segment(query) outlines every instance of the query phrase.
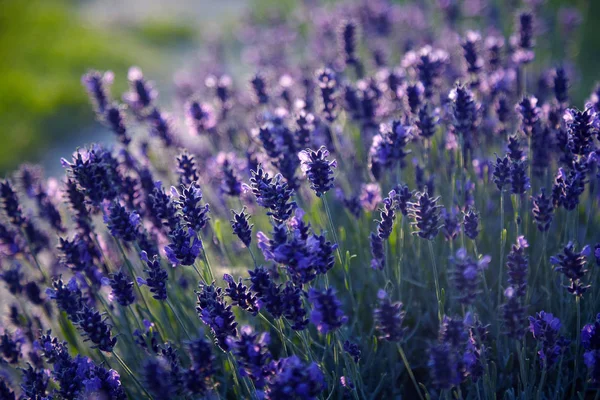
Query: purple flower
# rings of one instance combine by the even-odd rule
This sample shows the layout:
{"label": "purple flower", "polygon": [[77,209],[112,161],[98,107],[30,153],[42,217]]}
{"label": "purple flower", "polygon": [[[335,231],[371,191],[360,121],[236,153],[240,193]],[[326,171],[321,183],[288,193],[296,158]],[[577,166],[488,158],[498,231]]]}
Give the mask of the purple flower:
{"label": "purple flower", "polygon": [[117,301],[121,306],[126,307],[130,305],[135,302],[135,296],[133,291],[133,287],[134,283],[122,272],[118,272],[111,276],[110,285],[112,289],[112,295]]}
{"label": "purple flower", "polygon": [[26,398],[35,399],[41,399],[46,398],[46,392],[48,384],[48,376],[45,370],[39,369],[34,369],[30,364],[26,369],[22,369],[22,373],[21,388]]}
{"label": "purple flower", "polygon": [[234,233],[242,242],[247,247],[249,247],[251,242],[252,230],[253,225],[249,224],[250,215],[245,212],[245,207],[238,213],[232,210],[233,215],[233,219],[230,221],[232,229]]}
{"label": "purple flower", "polygon": [[66,230],[63,224],[61,215],[59,211],[48,195],[43,189],[41,184],[35,195],[36,202],[38,206],[40,217],[44,219],[58,232],[64,233]]}
{"label": "purple flower", "polygon": [[193,229],[179,226],[169,234],[170,244],[164,248],[167,257],[173,266],[182,265],[193,265],[202,248],[202,242]]}
{"label": "purple flower", "polygon": [[15,226],[15,227],[19,227],[24,224],[25,220],[23,216],[22,210],[17,195],[12,186],[11,181],[5,180],[0,183],[0,204],[5,213],[8,218],[9,222]]}
{"label": "purple flower", "polygon": [[13,256],[19,253],[23,250],[22,244],[17,232],[12,229],[6,227],[4,224],[0,223],[0,251],[4,254],[8,256]]}
{"label": "purple flower", "polygon": [[511,250],[507,257],[507,271],[509,284],[514,288],[516,296],[522,297],[525,296],[527,288],[528,260],[526,253],[526,248],[530,246],[524,236],[518,236],[516,244],[512,245]]}
{"label": "purple flower", "polygon": [[115,104],[108,107],[106,111],[104,116],[106,123],[116,136],[117,138],[123,145],[128,146],[131,141],[131,139],[127,133],[127,129],[125,125],[125,118],[124,113],[122,107],[117,104]]}
{"label": "purple flower", "polygon": [[359,198],[360,203],[362,207],[367,211],[371,212],[376,210],[378,205],[382,202],[381,189],[378,183],[370,183],[368,184],[363,184],[361,187],[361,192]]}
{"label": "purple flower", "polygon": [[569,138],[569,147],[573,154],[585,156],[592,150],[593,142],[593,134],[597,132],[596,124],[597,118],[594,108],[590,108],[583,111],[572,108],[566,110],[563,117],[567,127]]}
{"label": "purple flower", "polygon": [[197,184],[199,179],[198,173],[194,156],[191,155],[186,152],[184,152],[177,157],[177,170],[179,177],[179,185],[187,187],[193,184]]}
{"label": "purple flower", "polygon": [[158,137],[162,141],[165,146],[169,147],[174,144],[176,139],[175,134],[172,127],[173,124],[170,117],[165,113],[160,112],[158,109],[154,108],[148,115],[147,119],[151,127],[150,135]]}
{"label": "purple flower", "polygon": [[293,211],[296,207],[296,203],[292,199],[294,192],[286,182],[282,182],[282,176],[279,174],[272,178],[259,165],[257,169],[251,171],[250,186],[252,193],[256,196],[257,204],[270,210],[267,214],[280,223],[285,221],[291,216]]}
{"label": "purple flower", "polygon": [[435,134],[437,130],[439,123],[438,109],[432,107],[429,103],[425,103],[419,110],[418,115],[418,119],[415,123],[418,130],[419,136],[426,140],[430,140]]}
{"label": "purple flower", "polygon": [[153,85],[145,80],[142,71],[137,67],[131,67],[128,72],[129,91],[123,95],[123,100],[137,113],[139,113],[150,106],[157,96],[157,91],[153,87]]}
{"label": "purple flower", "polygon": [[[157,228],[161,229],[165,226],[174,231],[178,226],[180,222],[180,218],[177,214],[176,204],[170,196],[166,194],[161,182],[157,181],[148,197],[147,207],[149,216]],[[196,200],[198,195],[196,195],[190,199]]]}
{"label": "purple flower", "polygon": [[293,399],[316,400],[326,387],[325,377],[316,363],[304,364],[295,354],[289,357],[281,359],[277,362],[274,372],[268,381],[266,396],[266,400],[286,400]]}
{"label": "purple flower", "polygon": [[2,358],[3,363],[18,364],[21,356],[21,347],[22,341],[18,338],[16,332],[14,337],[5,331],[0,337],[0,351]]}
{"label": "purple flower", "polygon": [[411,58],[417,70],[419,81],[423,84],[425,97],[429,99],[433,96],[445,67],[448,59],[448,55],[444,50],[434,49],[431,46],[427,45],[414,54],[407,54],[405,60],[410,62]]}
{"label": "purple flower", "polygon": [[24,275],[21,270],[22,266],[18,262],[14,262],[10,268],[4,267],[2,272],[0,274],[0,278],[5,282],[10,293],[14,295],[17,295],[21,293],[23,289],[22,280],[23,282]]}
{"label": "purple flower", "polygon": [[83,85],[84,85],[97,114],[103,116],[110,100],[109,89],[113,82],[114,75],[111,71],[101,72],[92,70],[83,75],[81,81]]}
{"label": "purple flower", "polygon": [[343,21],[340,27],[339,32],[338,46],[346,64],[349,65],[353,65],[356,69],[358,75],[360,76],[362,71],[362,67],[358,58],[356,51],[358,37],[358,26],[354,21],[349,20]]}
{"label": "purple flower", "polygon": [[582,280],[588,271],[585,266],[587,262],[586,257],[590,255],[591,250],[589,246],[585,246],[580,252],[575,252],[575,246],[571,241],[563,249],[563,253],[550,258],[550,262],[556,266],[555,270],[564,274],[570,281],[570,286],[566,287],[569,292],[570,293],[581,298],[590,286],[583,283]]}
{"label": "purple flower", "polygon": [[494,166],[493,176],[493,180],[496,185],[499,191],[503,191],[505,187],[510,183],[510,162],[509,157],[505,156],[503,158],[497,157]]}
{"label": "purple flower", "polygon": [[192,364],[188,370],[184,371],[183,380],[184,387],[189,394],[194,395],[204,395],[209,388],[210,380],[215,371],[215,357],[212,351],[212,345],[202,337],[189,343],[189,352],[192,360]]}
{"label": "purple flower", "polygon": [[275,317],[277,318],[281,316],[283,312],[283,302],[281,294],[280,286],[275,283],[267,270],[263,266],[259,266],[255,269],[249,271],[250,279],[252,284],[251,289],[256,295],[258,298],[258,303],[260,308],[265,309]]}
{"label": "purple flower", "polygon": [[299,331],[305,329],[309,322],[307,318],[306,319],[307,312],[304,306],[303,297],[304,299],[304,293],[300,287],[293,284],[291,281],[287,281],[281,292],[281,307],[283,312],[283,316],[289,321],[293,330]]}
{"label": "purple flower", "polygon": [[226,295],[232,300],[232,304],[237,306],[249,312],[254,315],[258,314],[258,309],[256,296],[242,283],[242,278],[236,283],[231,275],[224,273],[223,280],[229,285],[225,290]]}
{"label": "purple flower", "polygon": [[503,321],[506,334],[510,337],[516,339],[521,339],[524,333],[525,313],[524,307],[521,302],[522,300],[520,296],[519,297],[514,287],[509,287],[504,291],[505,301],[501,308],[501,317]]}
{"label": "purple flower", "polygon": [[337,98],[338,94],[338,84],[335,72],[329,68],[324,68],[316,71],[316,77],[319,88],[321,92],[323,107],[322,112],[324,115],[326,120],[331,123],[336,119],[337,115],[338,102]]}
{"label": "purple flower", "polygon": [[55,300],[59,310],[64,311],[71,321],[77,321],[79,312],[84,308],[84,302],[82,292],[78,285],[75,277],[71,278],[67,284],[65,285],[62,279],[59,277],[52,282],[52,288],[46,288],[46,295],[51,299]]}
{"label": "purple flower", "polygon": [[186,105],[186,119],[191,135],[199,135],[204,134],[212,130],[216,125],[216,118],[213,107],[209,104],[196,101],[189,101]]}
{"label": "purple flower", "polygon": [[310,318],[311,322],[315,325],[321,334],[326,334],[337,329],[346,323],[347,319],[341,307],[342,305],[335,295],[335,291],[331,288],[321,292],[316,289],[312,288],[309,290],[308,297],[310,302],[313,307]]}
{"label": "purple flower", "polygon": [[380,220],[376,222],[378,222],[377,235],[383,240],[387,240],[392,233],[393,227],[396,217],[395,211],[397,207],[395,203],[396,193],[392,189],[389,193],[387,198],[383,199],[384,206],[379,209],[380,213]]}
{"label": "purple flower", "polygon": [[401,121],[395,120],[390,124],[381,124],[379,134],[373,137],[373,141],[369,153],[370,170],[375,179],[379,180],[383,171],[393,169],[395,165],[399,165],[402,169],[405,165],[404,159],[410,152],[406,148],[411,138],[412,132],[412,128],[404,125]]}
{"label": "purple flower", "polygon": [[148,278],[145,279],[138,277],[137,281],[139,285],[147,285],[153,294],[153,298],[157,300],[167,300],[167,288],[168,274],[166,270],[162,268],[158,255],[154,255],[152,260],[149,260],[148,255],[146,251],[142,251],[140,257],[147,265],[147,270],[144,271],[148,273]]}
{"label": "purple flower", "polygon": [[526,135],[529,136],[533,133],[535,127],[539,120],[541,111],[537,105],[538,99],[533,96],[523,98],[516,108],[521,117],[521,128]]}
{"label": "purple flower", "polygon": [[509,136],[508,140],[507,153],[511,161],[522,161],[524,157],[524,154],[522,149],[521,148],[519,140],[516,136]]}
{"label": "purple flower", "polygon": [[223,193],[230,196],[235,197],[239,197],[242,192],[242,184],[237,176],[231,163],[228,159],[225,159],[222,164],[222,174],[223,178],[220,188]]}
{"label": "purple flower", "polygon": [[403,305],[399,302],[392,303],[389,298],[389,295],[382,289],[378,290],[379,305],[374,313],[377,329],[380,334],[380,339],[394,342],[398,342],[402,340],[406,331],[402,326],[405,313],[402,309]]}
{"label": "purple flower", "polygon": [[227,305],[224,300],[224,295],[223,291],[220,287],[216,287],[214,283],[210,285],[200,284],[200,290],[196,291],[197,299],[197,305],[196,310],[199,317],[211,330],[219,347],[225,351],[229,351],[229,345],[227,341],[228,337],[237,337],[237,322],[235,322],[235,317],[231,309],[231,305]]}
{"label": "purple flower", "polygon": [[375,270],[383,270],[385,266],[385,252],[383,240],[376,233],[372,232],[369,237],[370,241],[371,255],[372,253],[371,267]]}
{"label": "purple flower", "polygon": [[261,74],[257,74],[251,79],[250,83],[253,90],[256,101],[260,104],[267,104],[269,100],[269,96],[268,94],[266,80]]}
{"label": "purple flower", "polygon": [[454,270],[452,275],[452,279],[456,289],[458,299],[461,304],[466,305],[473,304],[476,297],[479,292],[478,287],[481,275],[488,266],[491,260],[490,256],[484,256],[479,260],[475,260],[469,256],[464,248],[460,248],[456,253],[455,257],[450,258],[454,265]]}
{"label": "purple flower", "polygon": [[398,184],[395,185],[393,190],[395,194],[394,197],[397,208],[405,217],[408,213],[408,204],[412,197],[413,193],[407,185]]}
{"label": "purple flower", "polygon": [[361,355],[361,351],[359,345],[355,343],[348,340],[346,340],[343,345],[343,347],[344,351],[348,353],[355,363],[358,363],[360,359]]}
{"label": "purple flower", "polygon": [[473,240],[475,240],[479,233],[479,214],[473,207],[469,207],[466,213],[464,213],[463,227],[466,236]]}
{"label": "purple flower", "polygon": [[174,396],[177,388],[173,381],[173,375],[170,369],[167,361],[163,358],[149,358],[144,362],[143,369],[143,374],[145,382],[144,388],[147,389],[154,398],[169,399]]}
{"label": "purple flower", "polygon": [[329,151],[323,146],[316,151],[309,149],[300,152],[298,156],[301,162],[301,169],[307,177],[311,184],[311,189],[313,189],[319,198],[333,187],[333,171],[337,166],[337,160],[330,161],[326,159],[329,155]]}
{"label": "purple flower", "polygon": [[409,216],[413,219],[412,225],[416,228],[413,233],[426,240],[433,240],[438,233],[440,228],[439,223],[439,209],[441,206],[437,204],[439,197],[433,198],[430,197],[427,191],[420,193],[416,193],[417,201],[408,203]]}
{"label": "purple flower", "polygon": [[468,156],[472,150],[474,135],[475,135],[478,107],[474,100],[473,95],[469,89],[458,84],[451,92],[449,97],[453,104],[453,114],[454,120],[453,125],[456,132],[462,139],[463,151],[465,162],[469,160]]}
{"label": "purple flower", "polygon": [[534,45],[533,32],[533,14],[529,12],[522,12],[517,15],[519,29],[518,34],[518,43],[519,47],[523,49],[528,50],[532,49]]}
{"label": "purple flower", "polygon": [[451,241],[457,237],[460,232],[460,223],[458,219],[458,214],[457,207],[452,207],[449,212],[448,209],[444,208],[441,209],[441,217],[443,224],[442,231],[446,240]]}
{"label": "purple flower", "polygon": [[73,157],[73,161],[70,163],[64,159],[62,159],[63,166],[67,169],[67,175],[72,179],[76,181],[83,194],[94,206],[99,206],[105,200],[113,200],[119,195],[119,190],[122,186],[122,177],[119,171],[119,164],[116,158],[107,150],[97,145],[95,145],[86,150],[79,150]]}
{"label": "purple flower", "polygon": [[525,193],[530,187],[530,182],[525,166],[525,161],[518,161],[512,160],[510,167],[510,173],[511,193],[517,195],[521,195]]}
{"label": "purple flower", "polygon": [[457,374],[458,366],[458,361],[456,360],[456,356],[448,344],[444,343],[432,346],[429,350],[429,357],[428,366],[433,385],[434,386],[439,389],[448,389],[458,384],[462,381],[462,377]]}
{"label": "purple flower", "polygon": [[538,355],[542,366],[547,368],[553,365],[569,343],[564,337],[559,335],[559,331],[561,327],[561,323],[559,319],[552,314],[541,311],[534,316],[529,316],[529,329],[533,336],[538,341],[540,348]]}
{"label": "purple flower", "polygon": [[228,343],[231,349],[242,369],[242,376],[249,376],[257,389],[263,389],[266,385],[267,379],[274,373],[275,365],[272,361],[272,356],[268,348],[271,336],[267,333],[257,334],[253,332],[251,327],[245,326],[240,329],[239,338],[228,338]]}
{"label": "purple flower", "polygon": [[105,222],[114,237],[122,240],[126,242],[131,242],[136,240],[138,236],[138,232],[140,221],[140,216],[134,211],[129,213],[122,205],[117,202],[113,202],[109,207],[104,217]]}
{"label": "purple flower", "polygon": [[554,92],[556,100],[560,103],[563,104],[567,103],[569,99],[568,96],[569,80],[566,71],[563,67],[560,67],[555,70],[555,74],[553,79],[554,87]]}
{"label": "purple flower", "polygon": [[540,194],[532,198],[533,206],[532,212],[534,217],[534,220],[540,232],[546,232],[549,228],[553,218],[554,208],[550,198],[546,195],[545,190],[546,189],[542,188]]}
{"label": "purple flower", "polygon": [[201,190],[194,182],[187,187],[181,187],[181,194],[173,187],[171,188],[171,192],[174,199],[174,203],[182,215],[183,220],[189,229],[199,232],[205,227],[209,219],[209,213],[210,209],[208,204],[200,205],[203,197]]}
{"label": "purple flower", "polygon": [[99,312],[88,306],[84,306],[82,310],[79,312],[77,321],[78,327],[83,331],[82,335],[86,337],[86,341],[88,340],[95,344],[93,347],[106,352],[111,352],[116,344],[117,338],[111,336],[110,328],[103,317]]}

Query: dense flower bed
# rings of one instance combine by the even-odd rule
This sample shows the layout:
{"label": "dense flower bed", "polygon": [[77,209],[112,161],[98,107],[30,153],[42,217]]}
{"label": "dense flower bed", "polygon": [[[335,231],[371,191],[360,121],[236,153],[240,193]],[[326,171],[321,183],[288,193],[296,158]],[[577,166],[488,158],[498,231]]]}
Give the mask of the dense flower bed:
{"label": "dense flower bed", "polygon": [[[267,26],[246,22],[236,43],[242,45],[243,60],[255,66],[257,73],[248,81],[231,77],[226,51],[215,49],[197,74],[179,75],[172,114],[158,104],[158,92],[137,67],[129,71],[130,90],[117,101],[110,93],[112,73],[91,71],[81,79],[101,122],[119,139],[113,148],[90,144],[63,161],[64,179],[45,179],[39,167],[26,165],[0,184],[2,279],[9,293],[1,339],[0,399],[246,398],[250,399],[527,398],[582,398],[597,393],[600,376],[600,323],[597,266],[600,262],[599,163],[600,90],[596,88],[582,110],[570,104],[568,68],[544,69],[536,59],[536,40],[546,18],[543,6],[518,12],[510,38],[503,37],[492,21],[479,32],[461,29],[461,10],[450,0],[436,8],[371,1],[326,8],[304,5],[286,19],[272,18]],[[574,19],[562,19],[566,33]]]}

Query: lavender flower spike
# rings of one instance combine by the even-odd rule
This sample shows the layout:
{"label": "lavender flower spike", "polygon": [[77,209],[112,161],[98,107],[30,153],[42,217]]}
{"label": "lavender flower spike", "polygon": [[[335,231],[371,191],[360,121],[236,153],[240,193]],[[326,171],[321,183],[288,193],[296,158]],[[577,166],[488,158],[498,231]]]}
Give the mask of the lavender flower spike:
{"label": "lavender flower spike", "polygon": [[336,298],[334,289],[330,288],[322,292],[317,290],[318,289],[311,288],[308,295],[310,303],[313,305],[313,310],[310,318],[312,323],[316,325],[318,330],[322,334],[326,334],[337,329],[343,325],[348,319],[343,312],[340,301]]}
{"label": "lavender flower spike", "polygon": [[439,208],[443,207],[437,204],[439,197],[433,198],[430,197],[427,191],[416,194],[417,202],[408,202],[409,211],[409,215],[414,221],[410,223],[417,229],[413,233],[426,240],[433,240],[438,233],[440,228],[439,222],[440,218]]}
{"label": "lavender flower spike", "polygon": [[301,161],[301,168],[307,177],[311,184],[311,187],[319,198],[333,187],[333,171],[337,166],[337,160],[329,161],[325,158],[329,156],[329,151],[323,146],[316,151],[309,149],[300,152],[298,155]]}
{"label": "lavender flower spike", "polygon": [[189,228],[178,227],[169,235],[171,243],[164,249],[170,262],[175,266],[180,265],[193,265],[202,248],[202,242],[193,229]]}

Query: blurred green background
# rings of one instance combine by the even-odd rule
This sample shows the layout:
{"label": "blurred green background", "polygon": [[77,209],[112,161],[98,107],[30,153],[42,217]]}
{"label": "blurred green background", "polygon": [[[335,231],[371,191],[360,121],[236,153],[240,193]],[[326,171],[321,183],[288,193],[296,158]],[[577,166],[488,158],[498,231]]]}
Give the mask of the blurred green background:
{"label": "blurred green background", "polygon": [[[117,79],[112,92],[118,94],[124,90],[126,72],[129,65],[138,65],[161,89],[171,87],[171,77],[202,45],[202,33],[212,26],[216,28],[232,22],[249,9],[256,13],[270,12],[272,6],[289,11],[297,0],[276,1],[272,0],[260,0],[247,2],[240,0],[178,0],[169,2],[156,0],[106,0],[102,1],[48,0],[0,0],[0,177],[22,162],[44,160],[58,143],[67,144],[73,148],[89,141],[88,130],[94,126],[94,117],[80,82],[81,75],[90,68],[114,71]],[[554,14],[562,5],[577,5],[584,20],[575,37],[578,42],[573,45],[577,52],[576,64],[584,78],[574,82],[575,99],[580,103],[589,92],[596,77],[600,60],[600,37],[595,30],[600,17],[600,1],[592,0],[583,1],[549,0],[545,7]],[[551,58],[558,58],[564,50],[559,31],[551,29],[547,38],[554,42]],[[505,0],[495,0],[499,7],[507,8]],[[508,9],[505,14],[512,15],[514,9]]]}

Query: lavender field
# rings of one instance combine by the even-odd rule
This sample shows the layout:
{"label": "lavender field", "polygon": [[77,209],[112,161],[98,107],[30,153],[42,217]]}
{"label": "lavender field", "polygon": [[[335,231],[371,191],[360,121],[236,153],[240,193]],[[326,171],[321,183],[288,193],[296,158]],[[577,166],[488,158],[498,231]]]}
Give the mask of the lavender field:
{"label": "lavender field", "polygon": [[[114,145],[80,142],[69,156],[53,161],[63,169],[60,177],[27,163],[0,181],[0,277],[4,287],[0,333],[0,400],[125,399],[507,399],[600,399],[600,86],[586,86],[600,77],[583,74],[576,61],[583,50],[576,39],[584,8],[554,8],[542,1],[526,1],[511,9],[486,0],[409,2],[374,1],[306,2],[246,13],[203,40],[201,56],[192,68],[173,68],[173,87],[163,91],[135,65],[123,76],[91,67],[81,79],[81,91],[88,95],[100,130],[111,135]],[[116,82],[128,82],[126,93],[115,93]]]}

